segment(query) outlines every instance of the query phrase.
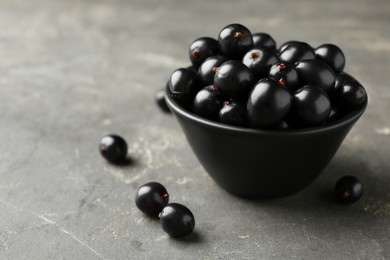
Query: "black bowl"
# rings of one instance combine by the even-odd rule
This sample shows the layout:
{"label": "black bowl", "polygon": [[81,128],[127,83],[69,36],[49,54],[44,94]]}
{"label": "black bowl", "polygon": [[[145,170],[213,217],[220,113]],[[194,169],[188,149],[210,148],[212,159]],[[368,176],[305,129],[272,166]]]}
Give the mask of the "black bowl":
{"label": "black bowl", "polygon": [[215,182],[229,192],[242,197],[253,198],[272,198],[289,195],[298,192],[310,184],[328,164],[350,130],[366,109],[367,102],[358,110],[352,112],[337,121],[320,127],[281,131],[271,130],[262,130],[230,126],[202,118],[182,108],[170,95],[166,94],[166,102],[178,121],[193,151],[202,165]]}

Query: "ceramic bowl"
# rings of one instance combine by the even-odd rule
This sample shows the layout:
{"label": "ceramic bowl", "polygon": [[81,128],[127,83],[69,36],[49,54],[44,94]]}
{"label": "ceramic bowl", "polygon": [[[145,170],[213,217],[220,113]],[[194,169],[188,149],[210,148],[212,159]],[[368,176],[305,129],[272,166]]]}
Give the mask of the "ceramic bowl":
{"label": "ceramic bowl", "polygon": [[182,108],[170,95],[166,94],[165,97],[167,104],[179,123],[190,146],[201,164],[215,182],[229,192],[242,197],[253,198],[272,198],[289,195],[300,191],[311,183],[329,163],[350,130],[363,113],[367,105],[367,102],[358,110],[352,112],[337,121],[320,127],[281,131],[271,130],[262,130],[230,126],[202,118]]}

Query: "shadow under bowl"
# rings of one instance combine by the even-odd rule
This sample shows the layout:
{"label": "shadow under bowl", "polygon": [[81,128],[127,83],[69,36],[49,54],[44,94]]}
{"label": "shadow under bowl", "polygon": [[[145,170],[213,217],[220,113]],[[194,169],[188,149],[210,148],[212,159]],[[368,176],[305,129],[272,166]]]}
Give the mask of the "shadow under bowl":
{"label": "shadow under bowl", "polygon": [[165,97],[167,104],[179,123],[190,146],[201,164],[216,183],[229,192],[241,197],[252,198],[274,198],[294,194],[309,185],[329,163],[350,130],[363,113],[367,105],[367,101],[357,110],[350,113],[339,120],[323,126],[310,128],[283,131],[271,130],[261,130],[231,126],[201,118],[180,106],[170,95],[166,93]]}

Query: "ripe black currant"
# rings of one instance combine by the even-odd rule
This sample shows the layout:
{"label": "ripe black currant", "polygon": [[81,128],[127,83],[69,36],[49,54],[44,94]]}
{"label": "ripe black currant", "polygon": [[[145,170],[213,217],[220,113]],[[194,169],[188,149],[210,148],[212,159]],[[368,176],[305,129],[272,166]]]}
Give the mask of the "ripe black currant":
{"label": "ripe black currant", "polygon": [[296,68],[298,73],[299,81],[301,86],[310,85],[314,85],[319,87],[323,89],[328,93],[332,92],[335,84],[335,75],[332,69],[325,63],[319,60],[311,59],[313,60],[305,60],[301,61],[296,64]]}
{"label": "ripe black currant", "polygon": [[213,85],[211,85],[206,87],[199,91],[195,97],[193,107],[193,112],[198,115],[205,118],[213,120],[215,120],[218,118],[218,114],[223,104],[220,96],[218,92],[216,87]]}
{"label": "ripe black currant", "polygon": [[312,85],[308,85],[299,89],[294,93],[293,98],[293,109],[294,113],[301,121],[307,125],[318,125],[325,121],[328,117],[331,110],[331,106],[329,98],[325,91],[321,88]]}
{"label": "ripe black currant", "polygon": [[287,45],[281,47],[279,55],[280,60],[285,62],[294,63],[302,60],[313,59],[315,58],[315,54],[312,48],[308,43],[302,42],[293,41],[286,44]]}
{"label": "ripe black currant", "polygon": [[149,182],[139,187],[136,193],[135,202],[138,209],[144,213],[148,215],[153,217],[157,217],[158,215],[168,203],[169,199],[169,195],[165,187],[161,184],[157,182]]}
{"label": "ripe black currant", "polygon": [[365,102],[367,98],[367,94],[363,86],[355,79],[351,76],[346,73],[342,73],[337,75],[334,90],[332,94],[338,105],[346,110],[352,110],[357,108]]}
{"label": "ripe black currant", "polygon": [[128,150],[127,144],[125,140],[121,137],[117,135],[113,134],[111,134],[103,137],[100,142],[99,149],[101,155],[107,160],[112,163],[118,163],[122,161],[126,158]]}
{"label": "ripe black currant", "polygon": [[195,67],[197,67],[204,61],[208,58],[212,56],[216,55],[219,53],[218,44],[217,40],[214,39],[210,37],[201,37],[192,42],[189,48],[189,56],[192,63]]}
{"label": "ripe black currant", "polygon": [[268,74],[270,69],[273,64],[279,61],[278,56],[277,58],[276,52],[265,47],[266,48],[257,49],[253,49],[246,53],[244,57],[242,62],[251,70],[254,76],[257,80],[267,77]]}
{"label": "ripe black currant", "polygon": [[279,84],[275,81],[268,78],[264,78],[257,83],[250,94],[247,105],[247,113],[249,124],[253,127],[259,128],[264,127],[269,127],[277,124],[281,122],[287,115],[290,111],[291,103],[291,96],[288,90],[283,86]]}
{"label": "ripe black currant", "polygon": [[330,66],[336,74],[342,72],[345,66],[345,58],[344,54],[341,49],[337,46],[333,44],[323,44],[315,49],[315,53],[316,59],[318,59],[324,62]]}
{"label": "ripe black currant", "polygon": [[225,27],[221,30],[219,34],[218,41],[219,47],[221,54],[231,59],[241,60],[244,54],[248,51],[253,48],[253,40],[252,35],[248,28],[240,24],[230,24]]}
{"label": "ripe black currant", "polygon": [[255,81],[253,74],[249,68],[242,63],[238,61],[233,60],[229,60],[221,65],[217,70],[214,79],[214,83],[222,94],[231,97],[246,96],[250,91]]}
{"label": "ripe black currant", "polygon": [[174,71],[171,76],[169,82],[169,87],[170,95],[178,101],[182,105],[186,107],[192,104],[193,99],[196,94],[199,90],[201,86],[197,73],[191,70],[183,68],[181,68]]}
{"label": "ripe black currant", "polygon": [[345,176],[340,179],[337,182],[335,186],[335,192],[336,198],[339,202],[344,203],[353,203],[360,199],[362,196],[364,192],[364,188],[361,182],[356,177],[352,176]]}
{"label": "ripe black currant", "polygon": [[222,108],[219,112],[219,122],[235,126],[245,126],[246,124],[246,110],[245,106],[241,103],[232,101],[225,101]]}
{"label": "ripe black currant", "polygon": [[160,220],[163,230],[171,236],[177,238],[185,236],[191,233],[195,226],[195,220],[194,216],[190,210],[186,206],[176,203],[171,203],[164,207],[159,216]]}
{"label": "ripe black currant", "polygon": [[203,86],[211,85],[214,84],[214,77],[217,70],[219,66],[223,64],[226,60],[227,61],[225,57],[221,56],[212,56],[204,61],[199,68],[198,73],[200,79]]}
{"label": "ripe black currant", "polygon": [[267,47],[271,49],[275,50],[276,46],[276,42],[275,41],[269,34],[262,32],[258,33],[254,33],[252,36],[254,44],[254,48],[260,48]]}
{"label": "ripe black currant", "polygon": [[271,68],[269,72],[269,78],[271,78],[278,82],[279,84],[283,85],[292,93],[299,87],[298,74],[296,70],[295,66],[292,65],[288,63],[279,62],[271,66]]}

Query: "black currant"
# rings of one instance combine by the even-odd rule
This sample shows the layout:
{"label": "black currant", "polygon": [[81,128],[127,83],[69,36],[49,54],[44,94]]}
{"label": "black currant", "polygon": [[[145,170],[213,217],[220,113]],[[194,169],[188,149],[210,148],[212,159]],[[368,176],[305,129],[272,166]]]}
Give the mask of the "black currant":
{"label": "black currant", "polygon": [[218,39],[219,49],[221,54],[231,59],[241,60],[244,54],[248,51],[253,48],[253,40],[252,35],[248,28],[240,24],[230,24],[225,27],[220,31]]}
{"label": "black currant", "polygon": [[286,86],[287,89],[292,93],[299,87],[298,74],[296,70],[295,66],[292,65],[288,63],[279,62],[271,66],[271,68],[269,72],[269,78],[271,78],[278,82],[280,84]]}
{"label": "black currant", "polygon": [[169,83],[169,87],[170,95],[178,101],[182,105],[186,107],[193,103],[192,102],[194,97],[201,87],[200,81],[198,77],[197,73],[191,70],[183,68],[179,68],[173,72],[170,78]]}
{"label": "black currant", "polygon": [[195,67],[197,67],[204,61],[208,58],[212,56],[216,55],[219,53],[218,44],[217,40],[214,39],[210,37],[201,37],[192,42],[189,48],[189,56],[192,63]]}
{"label": "black currant", "polygon": [[337,46],[333,44],[323,44],[315,49],[315,53],[316,59],[318,59],[324,62],[330,66],[336,74],[342,72],[345,66],[345,58],[344,54],[341,49]]}
{"label": "black currant", "polygon": [[273,49],[274,51],[276,47],[276,43],[275,41],[269,34],[262,32],[258,33],[254,33],[252,36],[254,45],[254,48],[258,48],[267,47]]}
{"label": "black currant", "polygon": [[221,65],[217,70],[214,79],[214,83],[222,94],[231,97],[246,96],[250,91],[255,81],[253,74],[249,68],[240,62],[233,60],[229,60]]}
{"label": "black currant", "polygon": [[223,103],[219,94],[216,87],[217,86],[211,85],[200,90],[197,94],[194,99],[193,110],[194,113],[200,116],[208,119],[215,120],[218,118],[218,114],[223,104]]}
{"label": "black currant", "polygon": [[336,76],[336,81],[334,90],[332,94],[334,98],[340,107],[342,107],[346,110],[352,110],[357,108],[365,102],[367,98],[367,94],[363,86],[354,78],[346,73],[342,73]]}
{"label": "black currant", "polygon": [[293,98],[293,110],[298,119],[305,123],[307,125],[318,125],[325,121],[328,117],[331,110],[330,101],[328,96],[325,91],[321,88],[316,86],[311,85],[307,85],[299,89],[294,93]]}
{"label": "black currant", "polygon": [[204,61],[199,68],[198,73],[200,79],[203,86],[211,85],[214,84],[214,77],[217,70],[220,65],[227,61],[225,57],[221,56],[212,56]]}
{"label": "black currant", "polygon": [[155,100],[157,104],[162,111],[166,113],[171,113],[171,112],[165,100],[165,97],[166,89],[159,89],[155,94]]}
{"label": "black currant", "polygon": [[332,69],[325,63],[319,60],[305,60],[301,61],[296,64],[296,68],[298,73],[299,81],[301,86],[310,85],[314,85],[320,87],[328,93],[332,92],[335,84],[335,75]]}
{"label": "black currant", "polygon": [[352,176],[345,176],[340,179],[337,182],[335,186],[335,192],[336,198],[339,202],[344,203],[353,203],[360,199],[362,196],[364,192],[364,188],[361,182],[356,177]]}
{"label": "black currant", "polygon": [[160,220],[163,230],[171,236],[177,238],[185,236],[191,233],[195,226],[195,220],[194,216],[190,210],[186,206],[176,203],[171,203],[164,207],[159,216]]}
{"label": "black currant", "polygon": [[302,60],[313,59],[315,58],[315,54],[314,51],[310,45],[304,42],[302,42],[292,41],[281,49],[279,55],[280,60],[285,62],[294,63]]}
{"label": "black currant", "polygon": [[257,128],[273,126],[281,122],[287,115],[290,111],[291,103],[291,96],[288,90],[283,86],[282,86],[272,79],[264,78],[257,83],[250,94],[247,104],[247,114],[248,120],[250,125]]}
{"label": "black currant", "polygon": [[279,47],[278,52],[279,54],[285,50],[288,46],[293,44],[300,43],[299,41],[289,41],[285,42]]}
{"label": "black currant", "polygon": [[157,182],[149,182],[139,187],[136,193],[135,200],[136,205],[138,209],[147,215],[154,217],[157,217],[158,215],[168,203],[169,199],[169,195],[165,187],[161,184]]}
{"label": "black currant", "polygon": [[118,163],[122,161],[126,158],[128,150],[127,144],[125,140],[121,137],[117,135],[113,134],[111,134],[103,137],[100,142],[99,149],[101,155],[107,160],[112,163]]}
{"label": "black currant", "polygon": [[257,80],[267,77],[268,74],[270,69],[273,64],[279,61],[277,56],[275,52],[267,48],[264,48],[260,49],[253,49],[246,53],[244,57],[242,62],[251,70],[254,76]]}
{"label": "black currant", "polygon": [[219,112],[219,121],[222,123],[231,125],[236,126],[245,126],[246,124],[246,109],[244,105],[238,102],[230,101],[225,101],[222,108]]}

